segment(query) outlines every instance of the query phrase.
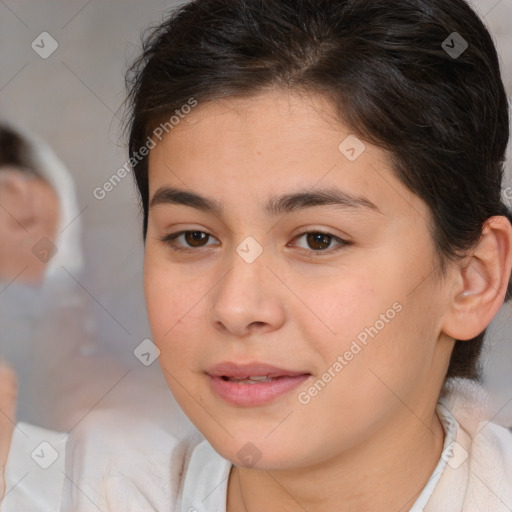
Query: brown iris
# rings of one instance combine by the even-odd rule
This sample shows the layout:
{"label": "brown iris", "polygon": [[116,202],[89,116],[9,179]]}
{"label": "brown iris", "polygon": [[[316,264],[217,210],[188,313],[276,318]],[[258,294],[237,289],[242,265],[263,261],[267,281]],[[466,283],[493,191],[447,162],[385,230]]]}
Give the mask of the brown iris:
{"label": "brown iris", "polygon": [[324,249],[328,247],[331,241],[332,237],[328,235],[321,233],[307,233],[307,239],[308,245],[314,250],[319,250]]}
{"label": "brown iris", "polygon": [[197,242],[207,241],[209,236],[209,235],[203,232],[199,231],[189,231],[184,234],[185,236],[186,241],[190,246],[195,247],[201,247],[203,244]]}
{"label": "brown iris", "polygon": [[[332,239],[332,236],[322,233],[309,232],[311,233],[306,233],[308,245],[314,250],[322,250],[328,248]],[[202,247],[208,241],[209,235],[206,233],[199,231],[188,231],[184,233],[186,241],[191,247]]]}

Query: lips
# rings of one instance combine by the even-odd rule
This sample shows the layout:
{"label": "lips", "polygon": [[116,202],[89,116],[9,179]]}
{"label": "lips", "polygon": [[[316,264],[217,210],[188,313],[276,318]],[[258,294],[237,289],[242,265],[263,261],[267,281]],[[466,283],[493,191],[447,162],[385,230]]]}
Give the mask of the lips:
{"label": "lips", "polygon": [[227,379],[242,380],[250,379],[248,377],[265,377],[269,378],[292,377],[303,375],[311,375],[307,372],[291,370],[264,363],[238,364],[231,362],[223,362],[214,366],[207,370],[208,374],[214,377],[219,377]]}
{"label": "lips", "polygon": [[299,386],[311,378],[311,373],[287,369],[264,363],[238,364],[231,362],[223,362],[212,367],[206,372],[210,389],[214,395],[232,406],[243,407],[253,407],[269,405],[279,398],[283,399]]}

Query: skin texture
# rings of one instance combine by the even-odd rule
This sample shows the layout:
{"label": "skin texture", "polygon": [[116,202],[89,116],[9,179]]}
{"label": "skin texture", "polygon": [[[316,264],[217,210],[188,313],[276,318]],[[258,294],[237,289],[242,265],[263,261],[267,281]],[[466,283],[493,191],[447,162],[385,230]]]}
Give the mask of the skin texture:
{"label": "skin texture", "polygon": [[[386,152],[365,142],[366,150],[352,162],[337,148],[352,131],[331,117],[332,108],[322,98],[275,90],[250,99],[235,98],[199,106],[149,152],[150,199],[161,186],[171,186],[203,195],[222,203],[225,211],[220,216],[185,205],[160,204],[150,209],[144,269],[146,303],[154,341],[159,348],[161,369],[178,403],[215,449],[238,468],[230,473],[227,511],[290,511],[301,510],[374,511],[407,509],[421,492],[440,457],[445,436],[435,410],[455,339],[469,339],[484,330],[501,306],[512,264],[510,223],[503,217],[492,218],[476,251],[451,267],[446,280],[436,282],[434,250],[427,226],[428,207],[393,176]],[[227,404],[211,392],[206,369],[224,360],[245,363],[258,361],[312,374],[306,383],[266,405],[248,408]],[[262,207],[271,196],[333,186],[370,199],[381,211],[318,206],[269,217]],[[358,335],[399,302],[401,309],[308,404],[300,403],[298,394],[309,389],[349,348]],[[212,236],[193,247],[183,235],[174,242],[190,252],[175,251],[160,238],[183,230],[202,231]],[[263,247],[263,253],[250,265],[235,250],[250,235]],[[347,246],[329,238],[321,254],[303,233],[320,231],[351,242]],[[246,466],[236,453],[250,441],[262,455],[253,467]]]}
{"label": "skin texture", "polygon": [[24,173],[12,168],[2,168],[0,172],[0,239],[2,243],[0,247],[0,276],[5,282],[14,279],[20,282],[37,286],[41,284],[49,259],[44,256],[44,251],[52,246],[46,242],[37,246],[39,257],[33,253],[34,246],[42,240],[47,239],[55,243],[57,233],[60,211],[58,196],[52,186],[42,179],[31,177]]}

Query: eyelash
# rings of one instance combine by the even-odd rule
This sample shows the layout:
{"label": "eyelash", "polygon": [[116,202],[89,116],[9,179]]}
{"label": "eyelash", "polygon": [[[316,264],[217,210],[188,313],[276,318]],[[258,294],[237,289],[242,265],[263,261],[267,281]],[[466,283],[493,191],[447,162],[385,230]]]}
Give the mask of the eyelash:
{"label": "eyelash", "polygon": [[[213,236],[206,232],[198,230],[185,230],[166,235],[159,239],[160,241],[169,246],[173,251],[190,253],[197,252],[206,246],[195,248],[185,248],[177,244],[176,239],[180,236],[187,233],[203,233],[213,238]],[[308,231],[297,235],[294,240],[309,234],[317,234],[326,236],[340,243],[339,246],[333,250],[310,250],[311,256],[320,256],[336,252],[344,247],[352,244],[351,242],[342,239],[328,232],[318,231]],[[301,248],[304,250],[308,250]]]}

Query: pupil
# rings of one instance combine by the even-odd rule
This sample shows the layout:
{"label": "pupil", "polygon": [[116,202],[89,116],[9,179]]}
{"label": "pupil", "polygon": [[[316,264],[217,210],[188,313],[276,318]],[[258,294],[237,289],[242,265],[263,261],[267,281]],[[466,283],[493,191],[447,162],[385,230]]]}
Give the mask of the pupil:
{"label": "pupil", "polygon": [[[324,249],[329,246],[330,240],[330,236],[320,233],[314,233],[312,234],[308,234],[308,242],[312,248],[312,249],[317,250]],[[315,246],[317,244],[324,245],[327,247],[317,247]]]}
{"label": "pupil", "polygon": [[208,235],[202,232],[196,231],[198,232],[187,232],[186,235],[187,243],[188,243],[193,246],[196,244],[196,245],[200,245],[202,244],[197,244],[195,243],[200,242],[205,239]]}
{"label": "pupil", "polygon": [[[320,233],[309,233],[307,237],[308,239],[308,243],[312,248],[314,250],[319,250],[324,249],[328,247],[330,243],[331,236]],[[193,246],[196,245],[202,245],[201,243],[197,244],[197,243],[205,240],[208,236],[207,234],[199,231],[191,231],[186,233],[186,238],[188,243]]]}

